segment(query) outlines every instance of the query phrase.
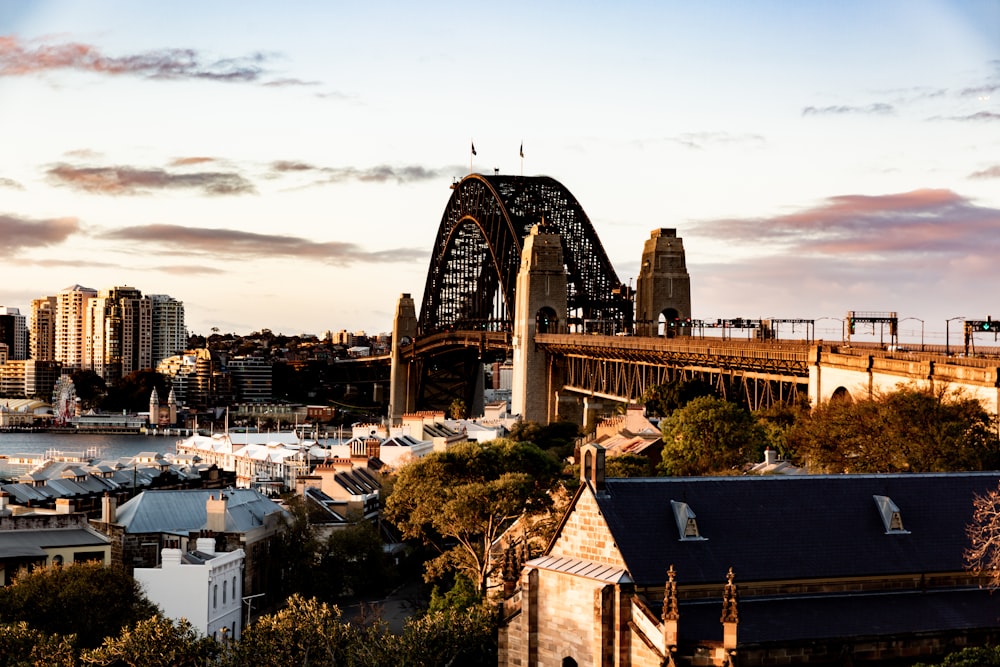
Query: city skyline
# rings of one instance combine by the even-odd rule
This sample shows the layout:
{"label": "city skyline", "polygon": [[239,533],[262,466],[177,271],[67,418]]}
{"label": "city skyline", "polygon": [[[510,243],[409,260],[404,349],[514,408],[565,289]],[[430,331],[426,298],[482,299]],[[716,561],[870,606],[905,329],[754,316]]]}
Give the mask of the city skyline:
{"label": "city skyline", "polygon": [[454,179],[475,172],[553,176],[574,194],[589,216],[622,282],[635,282],[644,241],[655,227],[671,227],[684,239],[695,318],[841,318],[848,311],[898,311],[900,318],[923,318],[930,343],[942,343],[946,319],[1000,317],[1000,305],[989,287],[1000,275],[1000,5],[984,2],[712,3],[508,3],[501,8],[442,3],[371,6],[318,3],[9,3],[0,8],[0,122],[8,129],[0,169],[0,302],[28,314],[32,300],[78,283],[96,289],[128,285],[184,301],[189,331],[247,333],[264,328],[285,334],[389,330],[397,295],[407,291],[420,300],[434,238]]}

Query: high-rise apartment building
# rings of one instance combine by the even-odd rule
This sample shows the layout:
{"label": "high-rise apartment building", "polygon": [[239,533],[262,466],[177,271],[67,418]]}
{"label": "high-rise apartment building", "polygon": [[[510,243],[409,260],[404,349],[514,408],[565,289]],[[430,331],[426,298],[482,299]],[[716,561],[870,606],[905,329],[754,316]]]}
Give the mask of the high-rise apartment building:
{"label": "high-rise apartment building", "polygon": [[86,368],[88,352],[86,322],[90,300],[97,297],[97,290],[75,285],[62,290],[56,297],[55,340],[55,359],[67,368],[78,369]]}
{"label": "high-rise apartment building", "polygon": [[8,345],[8,358],[12,360],[23,360],[28,358],[28,335],[25,316],[20,313],[18,308],[0,306],[0,342]]}
{"label": "high-rise apartment building", "polygon": [[32,305],[30,329],[30,358],[39,361],[56,361],[56,356],[55,350],[56,328],[57,297],[49,296],[33,300]]}
{"label": "high-rise apartment building", "polygon": [[84,364],[109,382],[114,382],[135,371],[152,368],[152,304],[137,288],[122,286],[100,291],[88,304],[85,327],[87,337]]}
{"label": "high-rise apartment building", "polygon": [[151,365],[155,368],[160,361],[168,357],[179,354],[187,349],[187,330],[185,324],[183,303],[167,295],[147,295],[152,305],[152,361]]}

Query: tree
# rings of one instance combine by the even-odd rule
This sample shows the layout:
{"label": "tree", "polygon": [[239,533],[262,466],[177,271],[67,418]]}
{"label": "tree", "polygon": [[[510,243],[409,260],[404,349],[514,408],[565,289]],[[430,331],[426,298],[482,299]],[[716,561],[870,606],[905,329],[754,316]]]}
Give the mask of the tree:
{"label": "tree", "polygon": [[684,407],[676,410],[661,423],[664,443],[662,460],[658,467],[660,474],[671,476],[686,476],[725,472],[741,468],[751,460],[756,460],[765,443],[765,434],[751,414],[739,406],[724,400],[706,396],[702,396],[691,401]]}
{"label": "tree", "polygon": [[364,596],[380,594],[386,591],[392,580],[392,576],[378,531],[372,523],[362,520],[354,524],[332,532],[324,544],[320,561],[320,569],[326,574],[331,593],[335,596],[347,594]]}
{"label": "tree", "polygon": [[102,409],[109,411],[118,411],[125,410],[133,412],[148,410],[150,395],[155,386],[160,397],[165,398],[169,393],[170,385],[169,378],[149,369],[134,372],[127,375],[110,388],[101,405]]}
{"label": "tree", "polygon": [[994,469],[1000,465],[1000,442],[997,437],[994,419],[976,399],[943,389],[934,392],[910,386],[862,401],[833,400],[816,407],[788,431],[788,444],[811,470],[817,472],[928,472]]}
{"label": "tree", "polygon": [[574,422],[566,420],[559,420],[544,425],[531,421],[517,421],[511,429],[508,438],[514,441],[532,443],[542,449],[551,452],[557,459],[564,459],[573,454],[576,441],[582,434],[580,426]]}
{"label": "tree", "polygon": [[977,494],[973,500],[973,510],[971,522],[966,528],[966,534],[969,540],[969,546],[963,554],[966,569],[977,576],[986,576],[989,588],[1000,588],[1000,484],[998,488],[990,490],[981,496]]}
{"label": "tree", "polygon": [[439,555],[426,564],[425,579],[431,581],[449,572],[463,573],[474,582],[481,595],[485,594],[491,566],[488,556],[490,545],[518,516],[545,512],[552,504],[547,491],[555,481],[559,466],[555,460],[533,444],[508,440],[496,440],[485,444],[473,442],[464,443],[444,452],[434,453],[408,465],[399,472],[386,503],[385,517],[396,524],[405,538],[421,540]]}
{"label": "tree", "polygon": [[611,478],[647,477],[652,476],[652,467],[649,460],[646,457],[635,454],[627,453],[614,456],[608,456],[605,461],[605,476]]}
{"label": "tree", "polygon": [[644,405],[647,416],[664,417],[670,414],[675,410],[683,407],[696,398],[704,396],[717,396],[715,389],[709,384],[699,379],[692,379],[677,377],[665,383],[648,387],[640,400]]}
{"label": "tree", "polygon": [[76,663],[76,653],[74,645],[75,636],[50,635],[28,626],[26,622],[22,621],[17,623],[0,625],[0,667],[73,667]]}
{"label": "tree", "polygon": [[124,628],[117,637],[108,637],[100,648],[82,652],[81,663],[87,665],[99,665],[109,667],[206,667],[215,663],[223,648],[214,639],[202,636],[184,619],[176,623],[169,619],[156,616],[139,621],[133,628]]}
{"label": "tree", "polygon": [[105,567],[98,562],[44,567],[18,575],[11,586],[0,589],[0,622],[8,623],[22,621],[41,632],[67,636],[75,634],[81,647],[88,648],[98,646],[105,637],[116,636],[122,628],[154,615],[158,610],[143,594],[139,584],[123,570]]}
{"label": "tree", "polygon": [[107,390],[107,386],[105,381],[102,377],[92,370],[86,370],[78,369],[73,371],[70,377],[73,383],[77,398],[81,400],[81,407],[85,409],[90,409],[96,407],[104,397]]}
{"label": "tree", "polygon": [[462,398],[456,398],[451,403],[448,410],[449,417],[455,420],[468,418],[468,411],[466,403]]}

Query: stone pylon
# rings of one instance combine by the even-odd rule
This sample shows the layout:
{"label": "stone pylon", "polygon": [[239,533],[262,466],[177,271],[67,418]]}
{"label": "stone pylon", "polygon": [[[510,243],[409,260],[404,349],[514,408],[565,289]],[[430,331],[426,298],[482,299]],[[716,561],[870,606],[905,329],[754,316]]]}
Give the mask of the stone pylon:
{"label": "stone pylon", "polygon": [[390,379],[390,390],[389,417],[390,423],[397,423],[405,413],[413,412],[416,401],[416,370],[410,368],[410,364],[402,360],[402,354],[406,347],[412,344],[417,332],[417,319],[414,301],[409,293],[402,293],[398,300],[393,325],[391,345],[392,349]]}
{"label": "stone pylon", "polygon": [[690,277],[687,271],[682,239],[676,236],[676,229],[663,228],[652,230],[650,238],[644,244],[641,266],[636,288],[636,333],[640,336],[658,336],[659,321],[661,314],[665,320],[664,336],[690,335],[691,302]]}
{"label": "stone pylon", "polygon": [[516,284],[515,315],[513,333],[513,370],[511,411],[525,420],[545,424],[550,421],[549,406],[550,390],[546,355],[535,347],[534,338],[538,333],[565,333],[567,314],[567,278],[560,236],[543,223],[533,226],[525,239]]}

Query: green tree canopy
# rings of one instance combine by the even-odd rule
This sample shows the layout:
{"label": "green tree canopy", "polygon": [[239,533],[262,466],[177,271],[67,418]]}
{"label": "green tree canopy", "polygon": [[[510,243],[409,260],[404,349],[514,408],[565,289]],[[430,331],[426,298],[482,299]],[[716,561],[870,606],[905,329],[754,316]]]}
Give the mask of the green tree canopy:
{"label": "green tree canopy", "polygon": [[489,573],[488,549],[497,537],[522,513],[531,514],[546,512],[552,504],[548,491],[555,481],[559,470],[558,462],[534,444],[509,440],[497,440],[484,444],[469,441],[444,452],[432,454],[401,468],[386,503],[385,516],[401,530],[405,538],[420,539],[440,555],[427,563],[426,578],[430,581],[447,572],[464,573],[484,594]]}
{"label": "green tree canopy", "polygon": [[788,432],[788,443],[812,472],[925,472],[996,469],[1000,464],[1000,444],[996,435],[995,420],[976,399],[945,390],[932,392],[909,386],[866,401],[833,400],[816,407]]}
{"label": "green tree canopy", "polygon": [[176,623],[169,619],[155,616],[139,621],[134,627],[122,629],[118,636],[107,638],[101,647],[83,652],[80,662],[85,665],[97,665],[109,667],[207,667],[217,664],[216,659],[220,654],[222,647],[213,639],[200,635],[186,619]]}
{"label": "green tree canopy", "polygon": [[30,627],[25,621],[9,624],[0,624],[0,667],[76,667],[76,651],[73,645],[76,636],[50,635]]}
{"label": "green tree canopy", "polygon": [[39,568],[20,574],[11,586],[0,588],[0,622],[9,623],[22,621],[43,633],[67,636],[76,634],[80,647],[88,648],[98,646],[104,638],[118,635],[122,628],[154,615],[158,610],[143,594],[139,585],[131,576],[119,569],[105,567],[98,562]]}
{"label": "green tree canopy", "polygon": [[662,459],[657,471],[668,476],[688,476],[727,472],[741,468],[747,463],[758,458],[765,444],[765,434],[752,415],[740,406],[718,398],[703,396],[694,399],[685,406],[676,410],[661,422],[664,444]]}
{"label": "green tree canopy", "polygon": [[717,396],[715,389],[709,384],[699,379],[689,379],[677,377],[664,384],[649,386],[640,401],[644,404],[647,416],[664,417],[676,410],[683,407],[696,398],[707,396]]}
{"label": "green tree canopy", "polygon": [[152,370],[147,369],[133,372],[127,375],[110,388],[101,404],[102,409],[109,411],[115,411],[126,410],[132,412],[138,412],[147,410],[149,406],[150,394],[155,386],[161,400],[165,400],[169,392],[170,386],[168,378]]}

